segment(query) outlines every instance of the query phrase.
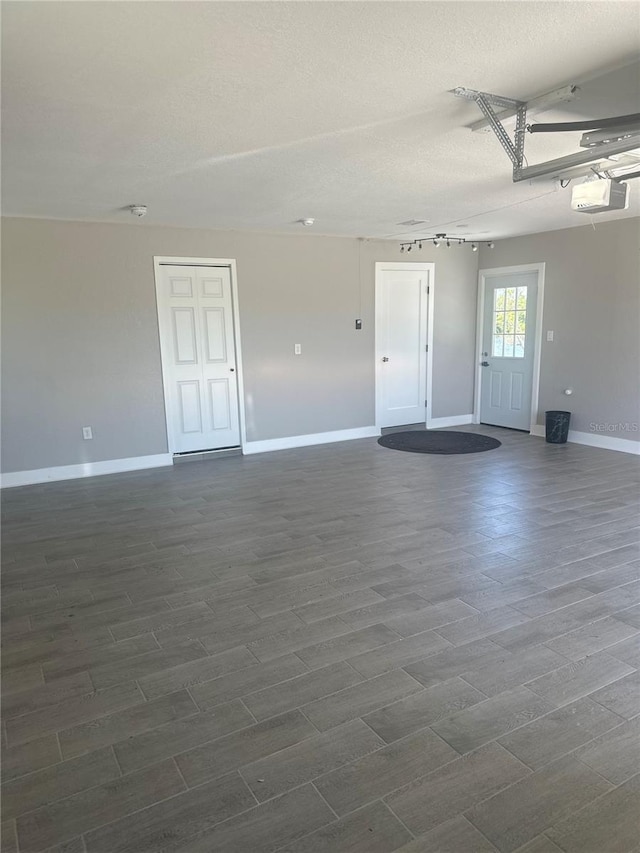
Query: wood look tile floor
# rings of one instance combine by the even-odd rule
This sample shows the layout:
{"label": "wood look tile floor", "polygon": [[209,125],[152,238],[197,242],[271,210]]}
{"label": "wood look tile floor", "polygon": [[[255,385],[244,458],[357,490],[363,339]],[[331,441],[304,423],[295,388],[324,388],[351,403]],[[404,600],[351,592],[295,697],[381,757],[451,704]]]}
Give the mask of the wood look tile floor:
{"label": "wood look tile floor", "polygon": [[551,853],[634,853],[640,850],[640,577],[639,458],[577,445],[547,445],[542,439],[487,427],[469,427],[499,437],[504,445],[495,451],[446,458],[381,449],[373,439],[246,457],[229,457],[150,471],[7,490],[3,496],[3,774],[2,853],[286,853]]}

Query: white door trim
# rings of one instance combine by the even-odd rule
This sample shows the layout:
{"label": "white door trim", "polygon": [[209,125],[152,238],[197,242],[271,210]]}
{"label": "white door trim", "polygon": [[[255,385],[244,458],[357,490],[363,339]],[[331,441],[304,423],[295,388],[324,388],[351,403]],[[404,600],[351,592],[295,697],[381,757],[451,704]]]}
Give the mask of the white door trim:
{"label": "white door trim", "polygon": [[400,268],[407,270],[425,271],[429,273],[428,293],[425,305],[427,312],[427,348],[425,400],[427,400],[425,421],[427,429],[431,426],[432,418],[432,374],[433,352],[434,304],[435,280],[435,263],[375,262],[375,324],[374,349],[376,362],[375,373],[375,426],[379,430],[382,419],[380,414],[381,404],[381,366],[378,356],[378,309],[381,302],[380,293],[382,285],[382,274],[386,271],[390,271]]}
{"label": "white door trim", "polygon": [[[236,260],[225,258],[205,258],[162,256],[154,256],[154,274],[156,290],[156,300],[162,265],[174,265],[216,267],[226,267],[230,270],[231,291],[233,311],[233,323],[235,343],[240,435],[241,449],[247,442],[246,434],[245,401],[243,374],[243,364],[241,347],[239,298],[238,293]],[[166,403],[169,393],[164,369],[162,369],[164,397],[165,419],[165,425],[167,432],[167,444],[169,453],[174,453],[175,449],[170,446],[169,437],[170,433]],[[161,355],[162,353],[162,342],[160,336],[158,314],[158,331]],[[156,301],[156,309],[159,309]]]}
{"label": "white door trim", "polygon": [[537,272],[538,284],[537,292],[536,323],[534,338],[534,355],[532,371],[532,388],[530,429],[533,434],[536,425],[538,408],[543,324],[544,289],[545,271],[545,262],[540,263],[485,269],[479,270],[476,336],[476,369],[473,423],[480,424],[480,412],[481,386],[483,374],[481,366],[483,345],[484,301],[487,277],[505,276],[514,274],[530,272]]}

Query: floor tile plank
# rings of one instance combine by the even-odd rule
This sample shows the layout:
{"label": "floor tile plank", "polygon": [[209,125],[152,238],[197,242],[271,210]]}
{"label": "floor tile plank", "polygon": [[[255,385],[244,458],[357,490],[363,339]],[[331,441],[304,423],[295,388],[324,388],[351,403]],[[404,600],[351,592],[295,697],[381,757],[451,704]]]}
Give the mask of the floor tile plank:
{"label": "floor tile plank", "polygon": [[206,832],[209,828],[254,806],[256,802],[238,775],[234,773],[184,792],[88,833],[86,839],[87,853],[156,853],[160,850],[173,849],[183,843]]}
{"label": "floor tile plank", "polygon": [[306,716],[321,732],[367,713],[420,690],[420,684],[402,670],[396,670],[344,689],[333,694],[305,705],[303,709]]}
{"label": "floor tile plank", "polygon": [[335,816],[314,788],[310,785],[306,785],[219,824],[210,831],[175,849],[181,853],[232,853],[250,850],[254,853],[270,853],[298,839],[335,820]]}
{"label": "floor tile plank", "polygon": [[296,841],[293,845],[281,849],[281,853],[389,853],[411,837],[408,832],[384,804],[377,803],[353,813]]}
{"label": "floor tile plank", "polygon": [[499,745],[492,743],[448,763],[443,767],[409,784],[387,797],[386,802],[413,834],[420,835],[455,817],[495,793],[509,787],[530,773],[529,769]]}
{"label": "floor tile plank", "polygon": [[436,722],[432,727],[435,732],[461,754],[474,750],[485,743],[522,726],[554,710],[554,705],[522,686],[502,693],[478,703]]}
{"label": "floor tile plank", "polygon": [[547,830],[547,834],[565,853],[583,853],[588,850],[608,851],[615,853],[637,849],[640,808],[640,775],[636,775],[612,791],[605,794],[578,812],[557,823]]}
{"label": "floor tile plank", "polygon": [[173,762],[166,762],[137,773],[122,777],[112,782],[96,786],[70,797],[19,817],[16,821],[20,850],[38,851],[71,838],[174,795],[184,790],[184,784]]}
{"label": "floor tile plank", "polygon": [[513,732],[499,738],[498,742],[528,766],[535,770],[573,750],[603,733],[619,725],[622,720],[617,715],[608,711],[588,698],[584,698],[549,713]]}
{"label": "floor tile plank", "polygon": [[364,678],[360,673],[346,662],[337,662],[328,666],[250,694],[243,701],[258,721],[299,707],[362,682]]}
{"label": "floor tile plank", "polygon": [[176,762],[188,785],[192,787],[270,755],[317,734],[316,730],[299,711],[293,711],[270,719],[226,736],[208,744],[194,748],[177,756]]}
{"label": "floor tile plank", "polygon": [[454,760],[458,754],[429,730],[425,729],[404,739],[395,742],[317,780],[315,785],[337,814],[343,815],[389,793],[408,781],[422,776]]}
{"label": "floor tile plank", "polygon": [[613,784],[621,784],[637,772],[640,762],[640,717],[636,717],[607,732],[575,752],[575,757]]}
{"label": "floor tile plank", "polygon": [[187,691],[183,690],[172,694],[103,716],[97,719],[68,728],[58,732],[59,743],[64,758],[71,758],[114,743],[152,729],[174,720],[192,716],[198,712],[197,706]]}
{"label": "floor tile plank", "polygon": [[242,768],[241,773],[259,802],[264,801],[330,772],[384,746],[384,741],[360,720],[354,720],[323,734],[319,734]]}
{"label": "floor tile plank", "polygon": [[362,719],[388,743],[395,741],[436,722],[452,713],[461,711],[486,699],[485,695],[458,678],[455,678],[414,694],[366,715]]}
{"label": "floor tile plank", "polygon": [[11,818],[55,802],[90,787],[118,778],[121,774],[113,753],[110,749],[102,749],[83,756],[59,763],[2,785],[2,805],[4,818]]}
{"label": "floor tile plank", "polygon": [[90,721],[118,710],[125,709],[143,702],[144,698],[135,682],[131,681],[108,688],[77,696],[49,707],[8,720],[6,724],[9,742],[11,746],[41,737],[46,734],[59,731],[81,723]]}
{"label": "floor tile plank", "polygon": [[600,776],[572,757],[561,759],[526,777],[507,789],[466,811],[467,818],[503,853],[510,853],[576,810],[586,805],[611,789],[610,785]]}

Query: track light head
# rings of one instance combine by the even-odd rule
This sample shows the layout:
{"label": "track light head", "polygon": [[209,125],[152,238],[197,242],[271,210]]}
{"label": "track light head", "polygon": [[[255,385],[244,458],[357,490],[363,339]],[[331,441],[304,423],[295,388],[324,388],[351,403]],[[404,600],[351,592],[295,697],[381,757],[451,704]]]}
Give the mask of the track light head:
{"label": "track light head", "polygon": [[473,252],[477,252],[478,250],[478,246],[474,243],[473,242],[471,247]]}
{"label": "track light head", "polygon": [[491,249],[492,249],[496,246],[495,245],[493,241],[491,241],[487,243],[487,247]]}

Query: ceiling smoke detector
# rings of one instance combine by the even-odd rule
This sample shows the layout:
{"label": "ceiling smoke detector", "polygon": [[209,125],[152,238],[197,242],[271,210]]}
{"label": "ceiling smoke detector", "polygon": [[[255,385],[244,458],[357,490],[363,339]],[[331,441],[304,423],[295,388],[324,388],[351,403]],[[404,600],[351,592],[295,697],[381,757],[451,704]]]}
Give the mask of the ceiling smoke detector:
{"label": "ceiling smoke detector", "polygon": [[148,209],[146,205],[139,205],[133,204],[135,205],[130,205],[129,209],[132,215],[138,217],[142,217],[146,215]]}
{"label": "ceiling smoke detector", "polygon": [[312,218],[308,217],[309,218],[303,218],[298,221],[304,226],[309,227],[314,225],[316,219]]}

